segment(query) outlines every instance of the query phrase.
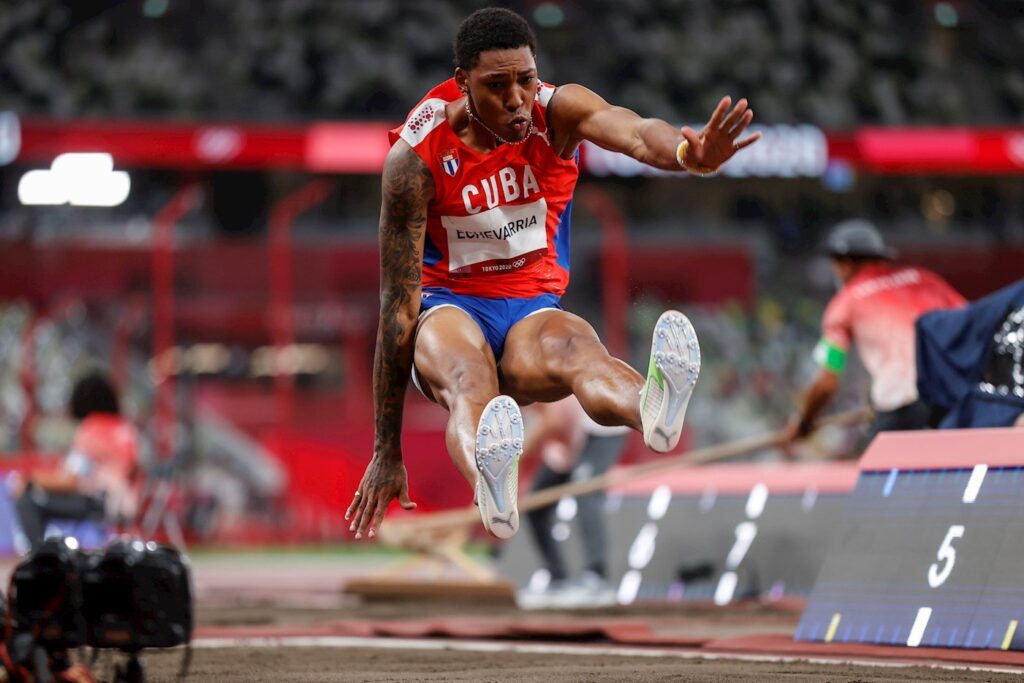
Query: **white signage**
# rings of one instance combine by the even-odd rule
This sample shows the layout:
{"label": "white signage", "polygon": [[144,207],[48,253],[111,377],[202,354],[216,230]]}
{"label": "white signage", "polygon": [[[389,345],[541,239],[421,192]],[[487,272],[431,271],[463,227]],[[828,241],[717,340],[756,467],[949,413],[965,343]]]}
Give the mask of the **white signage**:
{"label": "white signage", "polygon": [[[810,125],[776,125],[772,126],[752,126],[745,134],[760,131],[764,136],[759,142],[739,152],[723,166],[718,175],[733,177],[821,177],[826,170],[828,159],[828,148],[826,136],[821,129]],[[584,142],[584,169],[595,176],[617,176],[622,177],[671,175],[679,172],[662,171],[641,163],[625,155],[604,150],[588,142]]]}
{"label": "white signage", "polygon": [[53,162],[50,169],[29,171],[21,177],[18,187],[18,198],[23,205],[56,205],[69,204],[76,206],[109,207],[120,205],[127,199],[130,191],[130,179],[127,172],[113,170],[113,159],[109,153],[69,153],[59,155]]}

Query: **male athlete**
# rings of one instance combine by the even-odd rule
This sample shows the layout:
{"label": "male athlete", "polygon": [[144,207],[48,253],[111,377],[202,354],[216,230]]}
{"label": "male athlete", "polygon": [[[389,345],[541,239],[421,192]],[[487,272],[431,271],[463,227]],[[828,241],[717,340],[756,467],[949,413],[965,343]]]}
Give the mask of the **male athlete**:
{"label": "male athlete", "polygon": [[585,140],[661,169],[710,173],[761,135],[739,138],[754,116],[743,99],[730,111],[731,99],[723,98],[700,134],[614,106],[581,85],[550,86],[538,79],[535,38],[526,21],[511,11],[493,8],[476,11],[461,24],[455,42],[456,76],[432,89],[391,136],[392,146],[383,169],[380,223],[381,310],[374,366],[375,440],[373,455],[346,514],[357,539],[375,535],[393,498],[412,510],[400,441],[404,396],[410,376],[427,397],[450,411],[445,443],[453,461],[475,491],[484,526],[497,538],[510,538],[518,528],[518,464],[524,433],[518,402],[553,401],[574,393],[585,411],[599,424],[628,426],[641,431],[648,446],[659,453],[673,449],[680,436],[685,410],[700,368],[697,338],[688,320],[679,312],[667,311],[656,324],[647,379],[607,352],[590,324],[561,309],[559,300],[569,282],[569,235],[571,200],[578,176],[578,147]]}

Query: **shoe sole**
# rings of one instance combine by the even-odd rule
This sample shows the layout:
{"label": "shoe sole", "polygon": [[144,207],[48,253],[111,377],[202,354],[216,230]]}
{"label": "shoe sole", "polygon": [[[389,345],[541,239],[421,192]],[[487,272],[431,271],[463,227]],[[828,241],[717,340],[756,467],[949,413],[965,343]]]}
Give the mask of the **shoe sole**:
{"label": "shoe sole", "polygon": [[518,489],[518,463],[523,451],[524,430],[522,417],[519,407],[514,400],[506,396],[497,396],[489,402],[481,415],[477,431],[475,458],[479,475],[477,481],[477,501],[483,523],[488,532],[500,539],[510,539],[518,530],[520,521],[517,503]]}
{"label": "shoe sole", "polygon": [[[685,315],[676,311],[668,311],[662,314],[654,328],[651,355],[647,378],[641,396],[641,411],[644,439],[649,448],[658,452],[668,452],[676,446],[681,435],[686,410],[700,371],[700,350],[695,330]],[[657,404],[656,414],[653,407],[655,400]]]}

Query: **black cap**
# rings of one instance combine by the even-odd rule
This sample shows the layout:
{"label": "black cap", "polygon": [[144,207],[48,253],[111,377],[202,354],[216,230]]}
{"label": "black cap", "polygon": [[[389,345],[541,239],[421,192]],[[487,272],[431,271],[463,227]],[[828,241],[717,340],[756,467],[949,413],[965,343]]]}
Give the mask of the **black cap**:
{"label": "black cap", "polygon": [[878,229],[871,223],[862,219],[852,219],[840,223],[832,230],[826,242],[825,249],[826,253],[833,257],[876,258],[890,260],[896,258],[898,254],[896,250],[886,246]]}

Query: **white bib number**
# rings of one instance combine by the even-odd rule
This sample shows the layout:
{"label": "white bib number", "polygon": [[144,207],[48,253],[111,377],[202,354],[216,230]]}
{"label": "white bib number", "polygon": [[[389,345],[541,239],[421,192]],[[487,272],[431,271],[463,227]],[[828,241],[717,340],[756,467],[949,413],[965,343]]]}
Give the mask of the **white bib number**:
{"label": "white bib number", "polygon": [[450,274],[454,276],[491,275],[517,270],[543,257],[547,250],[546,218],[547,214],[546,202],[543,198],[529,204],[500,206],[468,216],[441,216],[441,222],[447,233]]}

